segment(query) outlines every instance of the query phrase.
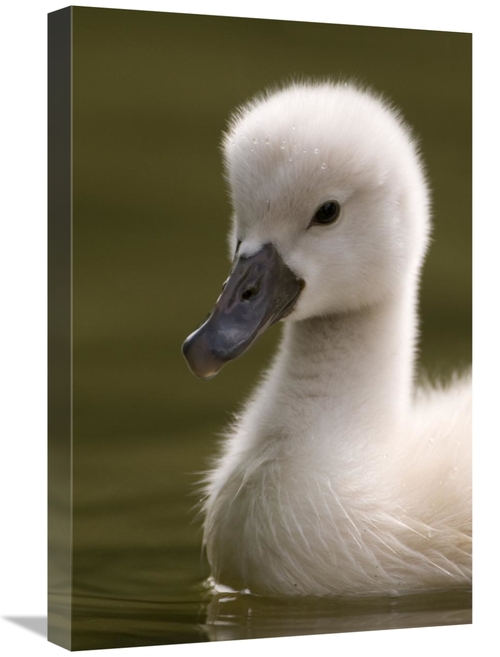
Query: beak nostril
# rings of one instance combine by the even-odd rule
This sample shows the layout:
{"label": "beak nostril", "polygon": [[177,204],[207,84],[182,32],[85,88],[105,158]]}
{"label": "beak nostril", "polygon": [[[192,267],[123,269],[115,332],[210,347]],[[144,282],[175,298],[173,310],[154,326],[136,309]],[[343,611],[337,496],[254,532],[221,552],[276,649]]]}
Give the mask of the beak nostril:
{"label": "beak nostril", "polygon": [[242,301],[243,300],[249,300],[254,297],[258,295],[260,289],[256,286],[252,286],[244,291],[241,296]]}

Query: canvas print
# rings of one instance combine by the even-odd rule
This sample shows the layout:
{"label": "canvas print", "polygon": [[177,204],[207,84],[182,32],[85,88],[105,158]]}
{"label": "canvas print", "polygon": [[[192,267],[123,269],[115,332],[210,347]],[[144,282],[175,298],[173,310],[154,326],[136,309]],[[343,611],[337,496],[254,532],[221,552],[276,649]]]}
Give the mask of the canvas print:
{"label": "canvas print", "polygon": [[471,623],[471,34],[70,7],[49,16],[49,640],[74,650]]}

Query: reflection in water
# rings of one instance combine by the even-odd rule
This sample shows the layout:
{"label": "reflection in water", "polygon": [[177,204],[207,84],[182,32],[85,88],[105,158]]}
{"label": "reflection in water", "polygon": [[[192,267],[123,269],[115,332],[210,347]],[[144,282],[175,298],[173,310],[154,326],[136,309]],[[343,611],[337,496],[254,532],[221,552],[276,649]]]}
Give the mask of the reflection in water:
{"label": "reflection in water", "polygon": [[213,596],[207,608],[206,631],[211,640],[221,640],[332,633],[445,625],[466,624],[471,622],[471,592],[463,590],[405,596],[397,598],[338,599],[275,599],[243,594],[218,593]]}

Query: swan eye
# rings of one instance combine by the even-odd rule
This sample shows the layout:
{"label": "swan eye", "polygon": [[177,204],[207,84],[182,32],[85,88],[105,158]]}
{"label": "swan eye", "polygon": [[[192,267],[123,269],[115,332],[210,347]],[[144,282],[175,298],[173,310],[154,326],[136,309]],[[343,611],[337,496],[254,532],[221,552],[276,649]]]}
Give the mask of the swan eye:
{"label": "swan eye", "polygon": [[327,225],[331,224],[336,221],[340,213],[340,206],[338,202],[334,201],[329,201],[320,206],[320,207],[316,212],[311,222],[311,225]]}

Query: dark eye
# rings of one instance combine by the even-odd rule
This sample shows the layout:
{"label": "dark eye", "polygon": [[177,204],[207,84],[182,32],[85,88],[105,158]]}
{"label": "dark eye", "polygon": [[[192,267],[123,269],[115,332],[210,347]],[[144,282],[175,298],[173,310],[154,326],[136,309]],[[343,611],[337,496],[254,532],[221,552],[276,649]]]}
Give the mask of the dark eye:
{"label": "dark eye", "polygon": [[327,225],[331,224],[336,221],[340,213],[340,206],[338,202],[334,201],[328,201],[319,207],[314,216],[311,222],[311,225]]}

